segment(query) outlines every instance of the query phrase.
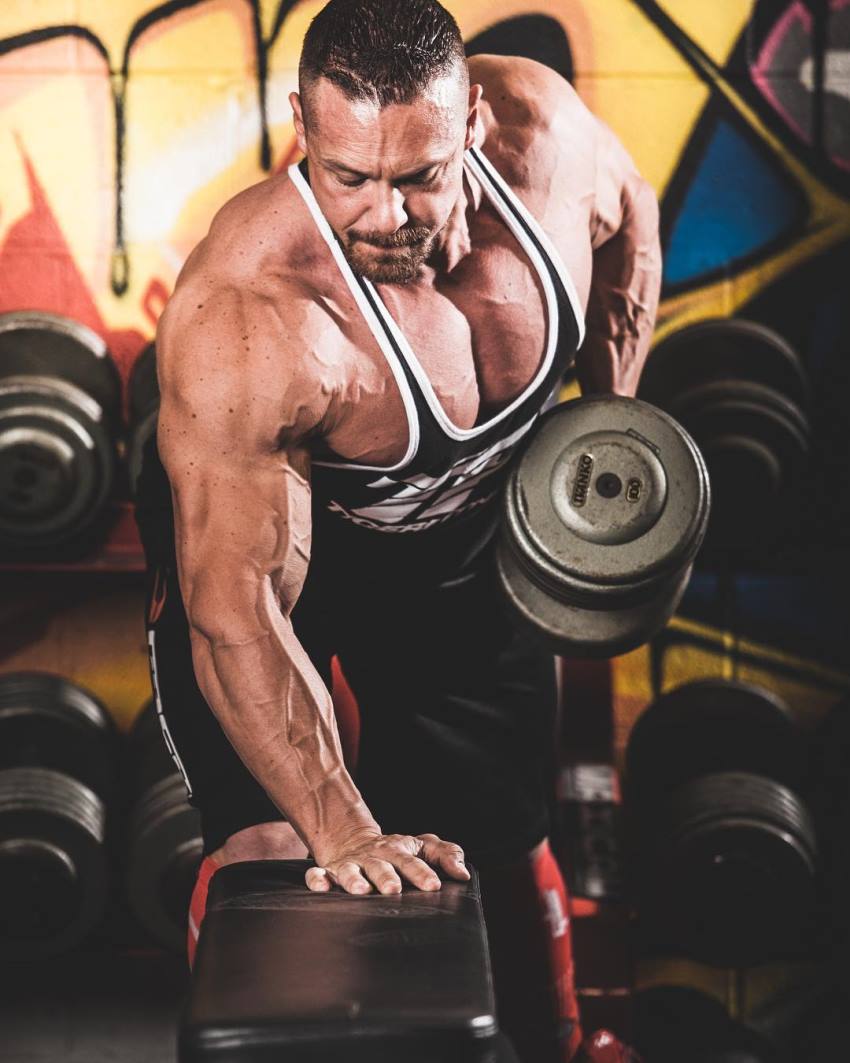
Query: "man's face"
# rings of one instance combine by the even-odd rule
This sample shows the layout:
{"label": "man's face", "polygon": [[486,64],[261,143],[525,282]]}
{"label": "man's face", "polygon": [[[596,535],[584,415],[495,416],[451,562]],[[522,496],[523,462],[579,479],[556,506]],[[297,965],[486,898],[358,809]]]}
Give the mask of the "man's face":
{"label": "man's face", "polygon": [[308,128],[304,132],[298,97],[292,96],[299,142],[308,157],[311,187],[348,260],[357,273],[376,283],[405,283],[416,278],[457,200],[461,189],[463,152],[471,138],[469,97],[464,79],[457,74],[437,78],[411,104],[381,106],[369,101],[348,99],[337,86],[322,77],[310,90]]}

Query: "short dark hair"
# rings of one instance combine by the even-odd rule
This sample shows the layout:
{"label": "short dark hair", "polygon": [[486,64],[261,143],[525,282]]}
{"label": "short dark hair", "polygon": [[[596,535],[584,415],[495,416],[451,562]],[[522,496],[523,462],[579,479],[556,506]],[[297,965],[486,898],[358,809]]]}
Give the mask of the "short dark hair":
{"label": "short dark hair", "polygon": [[337,85],[348,98],[373,100],[383,107],[389,104],[408,103],[428,86],[435,77],[448,73],[457,63],[466,76],[466,59],[462,37],[454,17],[436,0],[331,0],[312,21],[305,36],[299,66],[299,91],[306,120],[306,97],[315,81],[322,76]]}

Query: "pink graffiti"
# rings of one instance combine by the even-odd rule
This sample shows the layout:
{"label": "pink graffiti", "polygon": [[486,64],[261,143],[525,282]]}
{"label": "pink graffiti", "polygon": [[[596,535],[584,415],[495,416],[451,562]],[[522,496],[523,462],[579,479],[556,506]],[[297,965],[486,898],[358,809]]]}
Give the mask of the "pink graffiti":
{"label": "pink graffiti", "polygon": [[[784,69],[781,54],[783,48],[793,44],[793,34],[800,34],[807,44],[807,57],[811,55],[812,17],[806,5],[799,0],[794,0],[776,22],[767,37],[758,56],[751,65],[751,76],[758,89],[791,130],[805,143],[811,143],[811,131],[801,122],[799,113],[793,113],[786,100],[780,99],[780,88],[793,85],[796,102],[807,108],[811,100],[811,91],[803,79],[801,61],[796,69]],[[850,0],[830,0],[830,12],[835,13],[849,5]],[[850,169],[850,159],[831,153],[832,161],[843,168]]]}

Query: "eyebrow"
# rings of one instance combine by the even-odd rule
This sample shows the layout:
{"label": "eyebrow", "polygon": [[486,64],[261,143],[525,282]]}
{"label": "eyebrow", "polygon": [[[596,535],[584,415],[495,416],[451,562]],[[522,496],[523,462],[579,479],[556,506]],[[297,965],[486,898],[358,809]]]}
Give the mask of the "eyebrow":
{"label": "eyebrow", "polygon": [[[373,175],[354,170],[340,162],[330,159],[323,159],[321,160],[325,166],[338,172],[360,179],[371,179]],[[414,170],[396,177],[395,181],[404,181],[412,177],[417,176],[437,167],[444,165],[449,160],[436,160]]]}

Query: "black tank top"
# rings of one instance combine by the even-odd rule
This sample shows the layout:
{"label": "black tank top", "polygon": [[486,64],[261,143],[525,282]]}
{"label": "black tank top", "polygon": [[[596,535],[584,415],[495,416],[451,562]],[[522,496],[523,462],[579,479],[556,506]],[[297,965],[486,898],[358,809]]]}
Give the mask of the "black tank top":
{"label": "black tank top", "polygon": [[[358,464],[316,447],[312,456],[312,557],[307,584],[342,585],[356,578],[372,585],[449,582],[469,571],[492,539],[498,523],[497,500],[511,454],[544,409],[556,401],[558,386],[584,337],[584,318],[574,284],[552,242],[479,149],[471,148],[463,161],[524,251],[539,276],[544,294],[547,323],[544,356],[530,385],[495,416],[465,431],[450,423],[421,365],[372,284],[353,273],[300,168],[293,164],[288,175],[300,193],[386,359],[403,400],[407,420],[408,444],[404,457],[390,468]],[[136,515],[149,562],[164,559],[174,563],[174,535],[170,488],[152,436],[148,441],[137,486]]]}
{"label": "black tank top", "polygon": [[326,523],[347,524],[379,534],[385,550],[390,534],[427,532],[460,521],[483,508],[492,512],[512,451],[545,408],[552,403],[565,370],[570,366],[584,337],[584,318],[575,287],[558,253],[536,221],[480,150],[473,147],[465,155],[464,164],[521,246],[539,276],[544,294],[547,323],[544,355],[534,377],[525,390],[497,414],[469,429],[460,429],[449,420],[413,350],[384,305],[374,285],[352,271],[306,180],[304,169],[293,164],[288,175],[300,193],[390,367],[404,403],[408,433],[408,450],[397,464],[387,467],[358,464],[321,449],[313,454],[314,518],[322,512],[333,519]]}

